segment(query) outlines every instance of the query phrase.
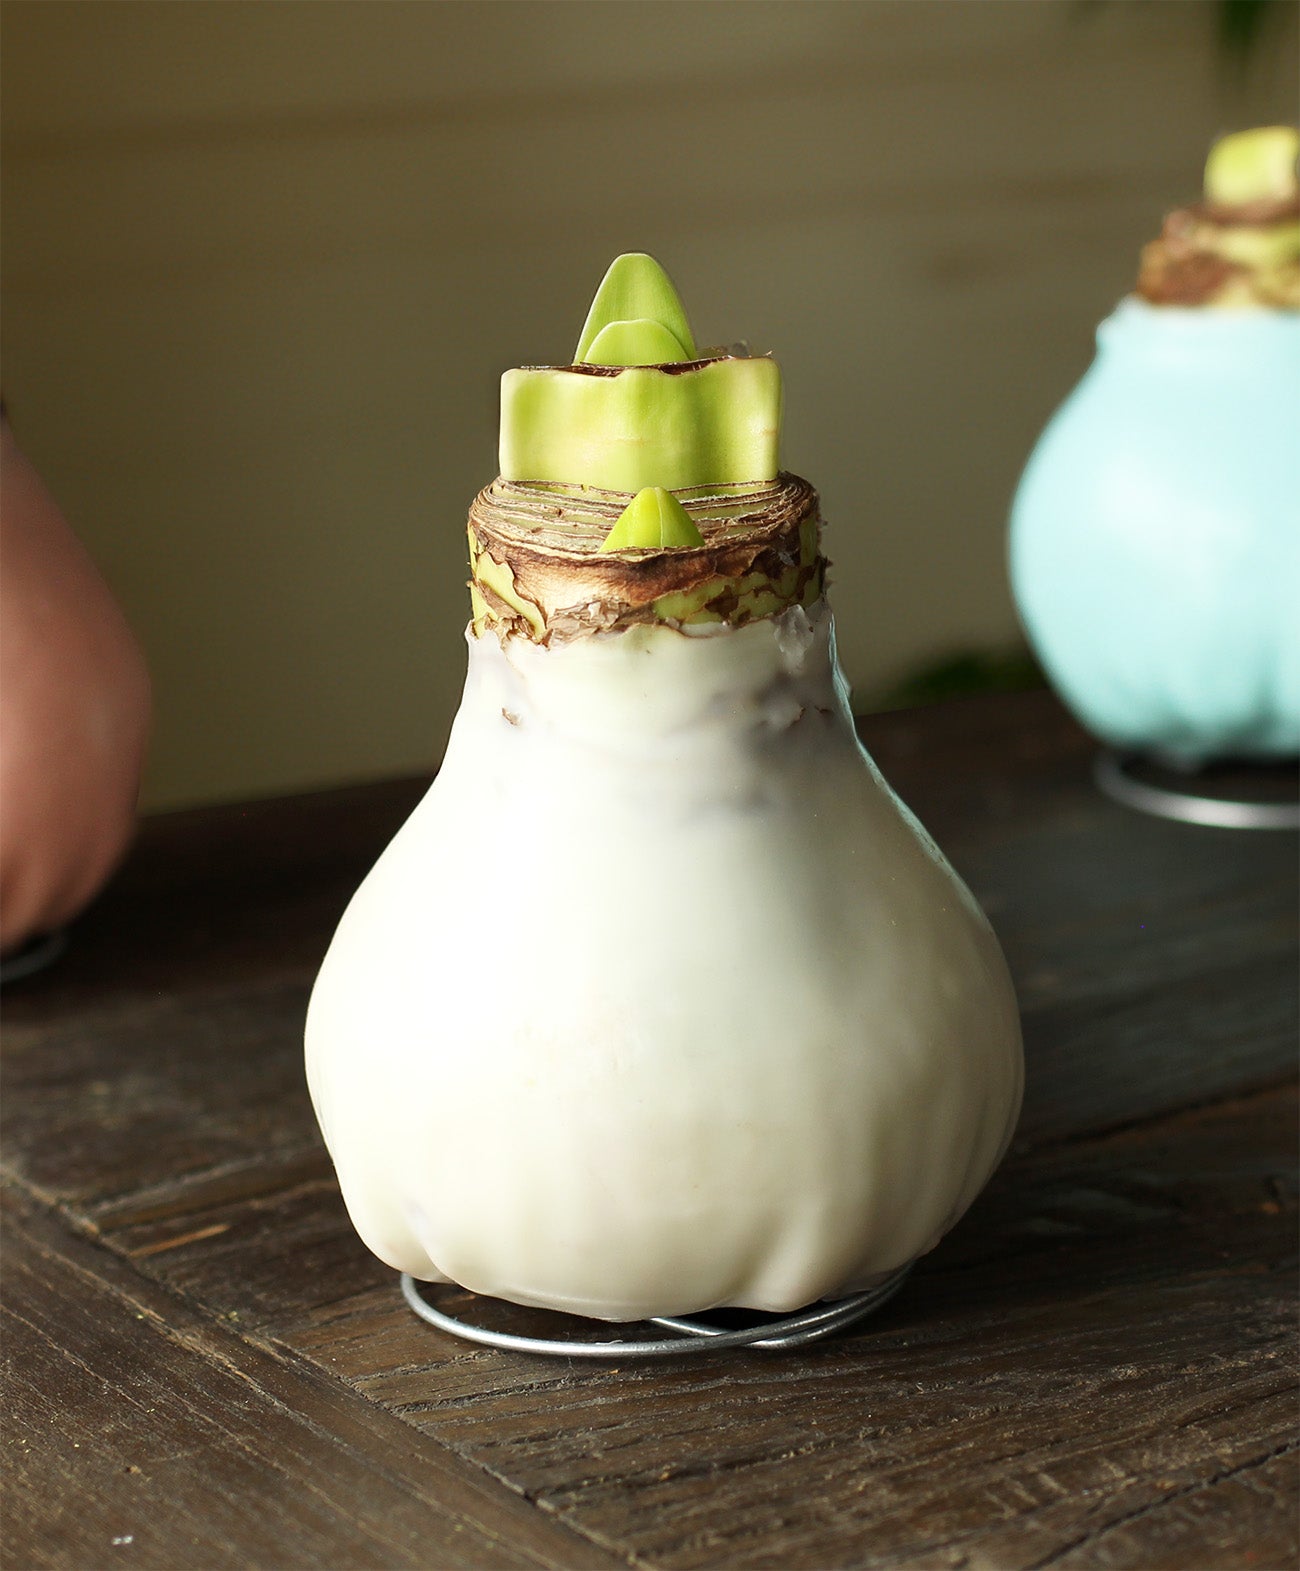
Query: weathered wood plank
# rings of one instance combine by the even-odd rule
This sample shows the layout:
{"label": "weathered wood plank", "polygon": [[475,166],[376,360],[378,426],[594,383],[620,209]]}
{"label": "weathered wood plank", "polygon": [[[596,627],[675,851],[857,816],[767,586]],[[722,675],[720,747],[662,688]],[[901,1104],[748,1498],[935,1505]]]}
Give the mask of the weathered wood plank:
{"label": "weathered wood plank", "polygon": [[232,1166],[275,1168],[315,1148],[319,1141],[304,1090],[299,1044],[308,991],[303,983],[244,988],[224,995],[208,991],[143,1000],[86,1030],[84,1023],[37,1034],[6,1024],[5,1148],[31,1186],[63,1201],[93,1201]]}
{"label": "weathered wood plank", "polygon": [[[1016,1153],[968,1219],[923,1265],[896,1304],[856,1335],[786,1360],[753,1355],[712,1367],[594,1369],[487,1353],[443,1338],[417,1323],[398,1299],[393,1279],[356,1244],[329,1185],[310,1184],[277,1200],[236,1201],[185,1217],[110,1223],[105,1236],[147,1272],[292,1349],[585,1529],[663,1565],[1034,1565],[1064,1554],[1094,1564],[1141,1531],[1154,1554],[1166,1519],[1174,1543],[1190,1509],[1224,1516],[1218,1564],[1248,1564],[1252,1545],[1295,1539],[1284,1502],[1227,1489],[1290,1444],[1296,1380],[1292,1360],[1295,1094],[1283,1089],[1109,1136]],[[548,1333],[555,1322],[527,1310],[487,1307],[502,1328]],[[322,1270],[317,1239],[330,1240],[342,1267]],[[1095,1541],[1096,1562],[1077,1558]]]}
{"label": "weathered wood plank", "polygon": [[262,1168],[263,1190],[249,1197],[212,1199],[205,1185],[187,1193],[185,1209],[139,1219],[132,1209],[86,1216],[86,1222],[108,1242],[137,1263],[141,1271],[171,1285],[223,1315],[236,1315],[245,1327],[271,1326],[309,1304],[344,1302],[377,1286],[391,1287],[393,1275],[365,1249],[349,1223],[327,1158],[321,1151],[317,1175],[278,1189],[271,1187],[267,1170]]}
{"label": "weathered wood plank", "polygon": [[[1066,1550],[1041,1563],[1042,1568],[1140,1568],[1144,1571],[1180,1571],[1213,1563],[1216,1571],[1249,1571],[1253,1568],[1284,1568],[1294,1563],[1300,1492],[1300,1458],[1292,1447],[1260,1461],[1249,1461],[1221,1470],[1207,1480],[1179,1487],[1171,1481],[1154,1504],[1135,1507],[1129,1515],[1095,1531],[1082,1533]],[[1248,1517],[1255,1526],[1249,1544],[1235,1543],[1236,1524]]]}
{"label": "weathered wood plank", "polygon": [[627,1563],[548,1517],[304,1363],[255,1348],[152,1287],[93,1246],[67,1238],[56,1223],[9,1197],[5,1200],[6,1453],[6,1565],[12,1568],[132,1566],[347,1567],[604,1567]]}
{"label": "weathered wood plank", "polygon": [[[657,1565],[784,1567],[960,1565],[976,1568],[1175,1563],[1190,1511],[1214,1526],[1198,1565],[1250,1565],[1262,1545],[1300,1548],[1286,1485],[1295,1447],[1293,1095],[1286,1091],[1022,1158],[884,1315],[857,1333],[786,1360],[749,1354],[712,1367],[592,1369],[481,1352],[446,1341],[411,1321],[393,1292],[371,1291],[278,1332],[395,1411],[591,1531],[613,1536]],[[538,1331],[544,1320],[525,1311],[500,1311],[498,1323]],[[1116,1559],[1139,1542],[1146,1558]],[[1246,1490],[1257,1471],[1270,1487]]]}

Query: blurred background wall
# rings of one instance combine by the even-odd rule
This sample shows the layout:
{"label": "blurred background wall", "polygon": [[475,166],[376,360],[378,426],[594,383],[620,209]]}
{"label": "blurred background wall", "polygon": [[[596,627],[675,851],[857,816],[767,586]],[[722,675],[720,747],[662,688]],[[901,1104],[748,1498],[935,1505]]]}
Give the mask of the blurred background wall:
{"label": "blurred background wall", "polygon": [[456,705],[463,668],[465,510],[473,492],[495,474],[496,378],[511,363],[567,360],[592,291],[615,252],[650,249],[678,281],[701,343],[746,339],[779,355],[788,383],[785,462],[822,488],[846,666],[864,708],[917,667],[955,650],[1010,647],[1017,635],[1002,564],[1005,511],[1020,467],[1041,424],[1087,364],[1093,327],[1132,282],[1138,248],[1170,204],[1194,194],[1207,142],[1221,129],[1295,116],[1296,6],[1277,5],[1246,69],[1227,64],[1215,46],[1217,8],[1203,0],[945,0],[670,3],[156,3],[7,0],[3,10],[3,380],[15,430],[121,597],[147,648],[156,681],[158,720],[146,806],[247,797],[433,767]]}

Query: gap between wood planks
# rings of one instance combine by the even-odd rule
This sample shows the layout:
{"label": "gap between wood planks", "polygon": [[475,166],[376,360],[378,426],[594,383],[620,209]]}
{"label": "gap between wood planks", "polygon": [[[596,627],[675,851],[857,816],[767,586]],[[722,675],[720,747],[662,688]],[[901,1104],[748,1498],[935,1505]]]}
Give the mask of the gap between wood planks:
{"label": "gap between wood planks", "polygon": [[1154,1501],[1146,1503],[1125,1514],[1099,1526],[1096,1530],[1079,1535],[1047,1556],[1025,1567],[1022,1571],[1045,1571],[1085,1545],[1098,1542],[1112,1532],[1121,1531],[1130,1524],[1151,1517],[1188,1496],[1213,1489],[1226,1482],[1268,1465],[1273,1461],[1300,1451],[1300,1442],[1290,1441],[1270,1449],[1260,1456],[1219,1472],[1210,1477],[1175,1489]]}
{"label": "gap between wood planks", "polygon": [[1048,1131],[1022,1141],[1014,1136],[1010,1150],[1020,1156],[1032,1158],[1042,1153],[1081,1147],[1091,1143],[1100,1144],[1138,1132],[1157,1133],[1160,1124],[1172,1124],[1182,1119],[1212,1110],[1228,1112],[1271,1097],[1295,1085],[1295,1072],[1288,1070],[1266,1078],[1247,1089],[1224,1096],[1208,1095],[1202,1098],[1192,1098],[1175,1109],[1165,1109],[1077,1131]]}

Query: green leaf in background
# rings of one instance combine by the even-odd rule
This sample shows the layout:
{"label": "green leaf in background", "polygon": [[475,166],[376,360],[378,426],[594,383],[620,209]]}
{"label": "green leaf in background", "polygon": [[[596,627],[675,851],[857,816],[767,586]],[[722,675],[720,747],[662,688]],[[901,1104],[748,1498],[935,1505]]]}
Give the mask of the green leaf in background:
{"label": "green leaf in background", "polygon": [[[1216,35],[1221,55],[1238,66],[1244,65],[1257,46],[1267,19],[1282,12],[1282,0],[1215,0],[1212,8]],[[1074,10],[1081,15],[1095,10],[1111,0],[1076,0]],[[1140,0],[1144,4],[1150,4],[1153,0]]]}
{"label": "green leaf in background", "polygon": [[1269,13],[1277,9],[1276,0],[1217,0],[1217,28],[1220,45],[1224,54],[1237,59],[1243,59],[1251,53],[1260,35],[1262,24]]}
{"label": "green leaf in background", "polygon": [[919,707],[955,698],[985,693],[1026,691],[1046,686],[1044,674],[1027,647],[1016,646],[1002,650],[966,650],[938,659],[920,667],[881,694],[872,709],[879,710]]}

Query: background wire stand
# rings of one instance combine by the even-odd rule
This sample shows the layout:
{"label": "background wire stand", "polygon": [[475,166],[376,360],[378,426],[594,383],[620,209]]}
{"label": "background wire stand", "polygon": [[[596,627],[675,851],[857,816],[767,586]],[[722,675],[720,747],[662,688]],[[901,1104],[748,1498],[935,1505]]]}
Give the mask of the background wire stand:
{"label": "background wire stand", "polygon": [[553,1357],[626,1360],[680,1357],[716,1353],[740,1346],[775,1351],[795,1349],[839,1332],[879,1309],[899,1291],[911,1269],[910,1263],[866,1291],[749,1327],[726,1330],[698,1317],[649,1317],[647,1323],[671,1331],[671,1336],[655,1338],[591,1340],[582,1337],[547,1339],[502,1332],[453,1317],[433,1307],[422,1295],[421,1285],[407,1273],[401,1274],[401,1291],[409,1307],[424,1321],[459,1338],[497,1349]]}
{"label": "background wire stand", "polygon": [[33,938],[19,948],[0,957],[0,986],[7,985],[39,972],[59,958],[66,947],[67,941],[66,933],[62,929]]}
{"label": "background wire stand", "polygon": [[1297,772],[1294,764],[1213,765],[1201,770],[1180,767],[1138,754],[1102,749],[1093,760],[1093,777],[1103,794],[1133,810],[1174,821],[1218,828],[1264,830],[1300,830],[1300,801],[1297,794]]}

